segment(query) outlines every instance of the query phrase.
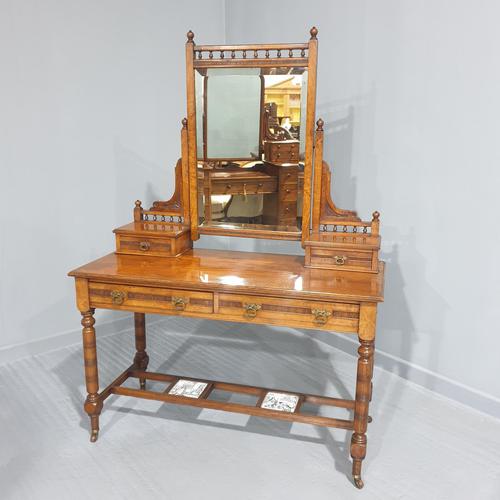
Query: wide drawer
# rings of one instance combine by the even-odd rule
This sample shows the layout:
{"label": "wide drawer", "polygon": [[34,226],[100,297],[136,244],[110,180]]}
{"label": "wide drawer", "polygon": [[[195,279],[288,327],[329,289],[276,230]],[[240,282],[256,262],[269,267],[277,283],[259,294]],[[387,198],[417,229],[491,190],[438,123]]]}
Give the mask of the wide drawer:
{"label": "wide drawer", "polygon": [[278,185],[277,178],[265,180],[248,182],[221,180],[212,181],[211,188],[211,194],[244,194],[248,195],[252,194],[269,193],[273,193],[277,191],[277,183]]}
{"label": "wide drawer", "polygon": [[310,254],[310,258],[306,259],[308,267],[314,267],[327,268],[331,269],[336,268],[349,270],[372,271],[377,272],[377,252],[373,250],[357,250],[338,248],[309,247],[308,251]]}
{"label": "wide drawer", "polygon": [[326,302],[295,299],[289,299],[237,294],[220,294],[218,306],[218,318],[223,319],[281,325],[308,328],[345,331],[349,332],[357,331],[359,316],[359,305],[355,304]]}
{"label": "wide drawer", "polygon": [[89,289],[90,303],[91,307],[98,307],[129,310],[142,311],[183,313],[213,313],[213,294],[209,292],[202,292],[170,289],[138,286],[118,285],[105,283],[89,282]]}

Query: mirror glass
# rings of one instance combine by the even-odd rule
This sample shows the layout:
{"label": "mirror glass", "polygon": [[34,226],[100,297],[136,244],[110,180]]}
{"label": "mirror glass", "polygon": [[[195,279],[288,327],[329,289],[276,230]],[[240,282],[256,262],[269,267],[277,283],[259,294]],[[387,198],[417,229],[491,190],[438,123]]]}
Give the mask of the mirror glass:
{"label": "mirror glass", "polygon": [[229,228],[252,228],[300,232],[302,216],[302,197],[304,165],[307,76],[307,68],[299,67],[259,68],[236,68],[199,68],[195,70],[197,150],[198,166],[198,201],[200,226],[211,226]]}

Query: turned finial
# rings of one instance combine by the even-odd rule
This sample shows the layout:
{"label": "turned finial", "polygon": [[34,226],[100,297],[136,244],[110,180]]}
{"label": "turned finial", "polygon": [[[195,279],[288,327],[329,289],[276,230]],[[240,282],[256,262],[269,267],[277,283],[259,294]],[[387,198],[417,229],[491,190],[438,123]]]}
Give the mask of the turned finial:
{"label": "turned finial", "polygon": [[320,118],[319,118],[316,123],[317,127],[316,131],[323,131],[324,121]]}
{"label": "turned finial", "polygon": [[318,30],[317,28],[313,26],[310,31],[311,39],[312,40],[316,40],[317,38]]}
{"label": "turned finial", "polygon": [[194,39],[194,34],[190,29],[187,33],[188,44],[190,42],[192,43]]}
{"label": "turned finial", "polygon": [[372,221],[378,221],[380,216],[380,213],[378,211],[374,211],[376,212],[373,212],[372,217]]}
{"label": "turned finial", "polygon": [[140,200],[136,200],[135,202],[135,206],[138,208],[141,208],[141,202]]}
{"label": "turned finial", "polygon": [[183,128],[186,128],[187,126],[187,122],[188,124],[187,118],[183,118],[182,120],[182,124]]}

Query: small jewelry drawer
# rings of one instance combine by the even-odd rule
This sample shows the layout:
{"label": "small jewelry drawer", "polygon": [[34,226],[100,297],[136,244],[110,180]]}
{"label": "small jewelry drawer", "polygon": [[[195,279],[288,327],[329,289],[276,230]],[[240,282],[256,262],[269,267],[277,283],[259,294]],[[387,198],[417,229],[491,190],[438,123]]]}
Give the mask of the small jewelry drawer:
{"label": "small jewelry drawer", "polygon": [[134,254],[149,255],[155,255],[170,256],[172,248],[171,241],[170,239],[125,236],[121,235],[117,240],[117,252],[120,253]]}
{"label": "small jewelry drawer", "polygon": [[178,313],[198,313],[205,314],[213,312],[213,294],[209,292],[202,292],[149,287],[110,284],[106,283],[89,282],[89,294],[91,307],[130,310],[137,312],[154,312],[163,313],[167,312]]}
{"label": "small jewelry drawer", "polygon": [[277,298],[259,296],[230,294],[219,294],[218,315],[220,319],[281,325],[309,328],[350,332],[357,331],[359,316],[359,305],[355,304]]}
{"label": "small jewelry drawer", "polygon": [[335,248],[315,247],[313,246],[306,249],[306,266],[316,268],[337,269],[352,270],[377,272],[378,268],[378,251],[374,250],[357,250],[341,248]]}
{"label": "small jewelry drawer", "polygon": [[162,257],[175,257],[189,250],[192,246],[190,238],[187,232],[177,235],[151,236],[148,234],[139,235],[141,234],[134,235],[120,232],[116,229],[116,253],[120,254],[143,255]]}
{"label": "small jewelry drawer", "polygon": [[298,163],[299,157],[299,141],[292,140],[288,141],[264,141],[264,156],[265,160],[275,164],[288,163]]}

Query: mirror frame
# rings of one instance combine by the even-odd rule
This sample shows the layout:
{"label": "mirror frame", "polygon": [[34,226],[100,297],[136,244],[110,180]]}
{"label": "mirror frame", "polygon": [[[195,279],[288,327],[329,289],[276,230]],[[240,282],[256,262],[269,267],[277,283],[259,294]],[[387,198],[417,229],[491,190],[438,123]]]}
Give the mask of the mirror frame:
{"label": "mirror frame", "polygon": [[[304,241],[309,237],[311,220],[311,189],[313,170],[317,69],[318,31],[314,26],[310,31],[311,37],[307,43],[287,43],[228,45],[195,45],[194,40],[194,33],[190,30],[187,35],[186,50],[186,79],[188,144],[189,196],[191,235],[193,241],[199,239],[199,234],[207,234],[242,237]],[[262,229],[229,229],[199,226],[198,205],[196,116],[195,72],[196,68],[228,68],[230,67],[307,67],[308,71],[306,110],[305,143],[303,201],[302,216],[302,230],[296,232],[274,231]]]}

